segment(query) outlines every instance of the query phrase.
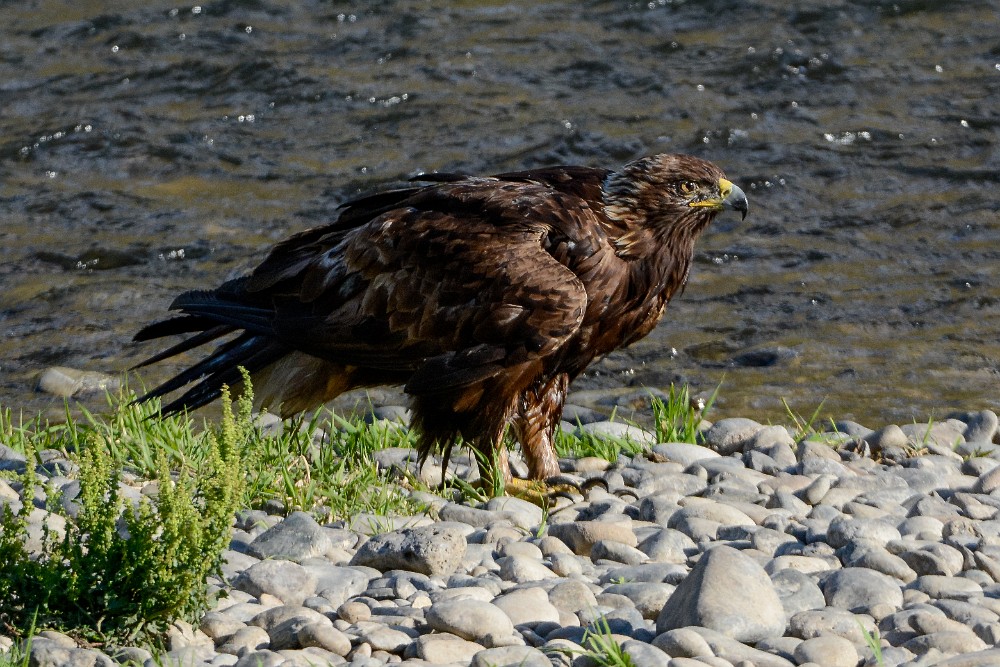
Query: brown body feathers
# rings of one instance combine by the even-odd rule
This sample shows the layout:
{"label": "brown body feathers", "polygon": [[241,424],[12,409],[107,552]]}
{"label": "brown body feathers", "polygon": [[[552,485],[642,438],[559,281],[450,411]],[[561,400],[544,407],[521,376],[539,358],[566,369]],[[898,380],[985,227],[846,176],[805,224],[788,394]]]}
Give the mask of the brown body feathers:
{"label": "brown body feathers", "polygon": [[559,473],[552,440],[569,384],[593,359],[641,338],[653,329],[668,301],[686,282],[696,238],[721,209],[730,208],[746,213],[746,198],[713,164],[687,155],[657,155],[632,162],[617,171],[579,167],[556,167],[484,177],[434,174],[417,179],[427,184],[376,194],[345,204],[336,222],[305,231],[280,243],[252,273],[211,290],[182,293],[170,307],[184,315],[150,325],[137,334],[136,341],[188,333],[187,339],[140,364],[144,365],[224,337],[224,341],[209,356],[140,399],[160,396],[197,382],[163,411],[193,409],[216,399],[223,384],[238,385],[240,366],[251,372],[259,401],[284,417],[316,406],[350,389],[399,383],[411,397],[422,457],[439,447],[447,451],[459,436],[491,460],[498,460],[509,479],[502,439],[508,426],[522,447],[533,478]]}

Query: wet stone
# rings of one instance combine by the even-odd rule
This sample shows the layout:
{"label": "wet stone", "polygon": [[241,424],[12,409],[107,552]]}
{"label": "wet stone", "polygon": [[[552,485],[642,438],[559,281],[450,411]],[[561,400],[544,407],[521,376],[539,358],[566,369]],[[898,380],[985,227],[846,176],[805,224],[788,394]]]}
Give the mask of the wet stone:
{"label": "wet stone", "polygon": [[56,396],[66,398],[90,394],[117,393],[122,385],[119,378],[95,371],[89,371],[59,366],[47,368],[39,377],[37,385],[37,390]]}

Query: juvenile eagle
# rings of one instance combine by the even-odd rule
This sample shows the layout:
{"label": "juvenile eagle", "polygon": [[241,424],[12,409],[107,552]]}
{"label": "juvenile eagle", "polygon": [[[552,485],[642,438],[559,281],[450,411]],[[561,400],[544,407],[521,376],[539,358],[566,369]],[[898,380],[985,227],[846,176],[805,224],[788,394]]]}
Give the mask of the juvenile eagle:
{"label": "juvenile eagle", "polygon": [[241,365],[250,371],[257,400],[285,417],[315,407],[352,388],[402,384],[411,399],[421,461],[436,448],[447,454],[459,436],[489,461],[498,461],[505,479],[511,480],[503,438],[508,427],[521,446],[532,477],[542,479],[559,473],[553,440],[570,382],[596,358],[644,337],[654,328],[668,302],[687,282],[695,240],[720,211],[731,208],[747,216],[747,197],[713,164],[692,156],[663,154],[636,160],[615,171],[569,165],[481,177],[435,173],[413,179],[426,184],[376,193],[344,204],[335,222],[301,232],[276,246],[254,272],[213,289],[184,292],[169,307],[185,314],[149,325],[134,336],[137,342],[178,334],[193,335],[138,365],[143,366],[235,333],[207,357],[138,400],[161,396],[200,380],[162,410],[167,413],[196,408],[218,398],[222,385],[239,385]]}

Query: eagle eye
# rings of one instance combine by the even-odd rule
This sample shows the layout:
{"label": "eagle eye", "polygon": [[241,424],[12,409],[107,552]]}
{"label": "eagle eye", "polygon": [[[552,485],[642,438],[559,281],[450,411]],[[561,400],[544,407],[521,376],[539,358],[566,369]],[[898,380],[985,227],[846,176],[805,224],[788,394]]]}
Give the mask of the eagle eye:
{"label": "eagle eye", "polygon": [[692,194],[696,189],[696,184],[691,181],[681,181],[678,185],[679,191],[683,194]]}

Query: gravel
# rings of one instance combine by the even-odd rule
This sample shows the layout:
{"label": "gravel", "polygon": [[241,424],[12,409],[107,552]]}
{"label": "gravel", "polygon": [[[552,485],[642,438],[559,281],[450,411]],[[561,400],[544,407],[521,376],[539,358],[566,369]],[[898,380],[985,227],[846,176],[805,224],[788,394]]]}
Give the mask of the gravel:
{"label": "gravel", "polygon": [[[178,621],[169,632],[165,656],[129,647],[103,652],[53,631],[38,633],[31,645],[31,665],[113,665],[130,660],[148,665],[508,665],[585,667],[594,663],[580,653],[588,635],[606,628],[638,667],[876,665],[869,641],[879,641],[884,666],[978,667],[1000,663],[1000,557],[1000,453],[997,416],[989,411],[955,413],[943,422],[884,426],[876,430],[842,421],[837,431],[798,438],[789,430],[746,419],[723,419],[704,431],[705,446],[654,442],[651,433],[638,434],[650,451],[609,463],[593,459],[561,460],[566,476],[605,482],[558,500],[547,512],[519,498],[501,498],[476,506],[440,500],[434,517],[381,520],[377,536],[361,516],[324,526],[302,511],[284,517],[257,511],[240,512],[223,579],[210,582],[229,591],[195,628]],[[53,487],[73,491],[72,466],[53,452],[38,471]],[[35,508],[29,515],[32,536],[64,530],[66,521]],[[569,410],[592,433],[621,434],[621,429],[575,406]],[[24,470],[24,457],[0,445],[0,470]],[[0,504],[23,507],[16,486],[0,481]],[[405,451],[385,454],[385,465],[411,469],[414,463]],[[408,412],[384,405],[374,417],[405,424]],[[12,643],[0,635],[0,650]]]}

